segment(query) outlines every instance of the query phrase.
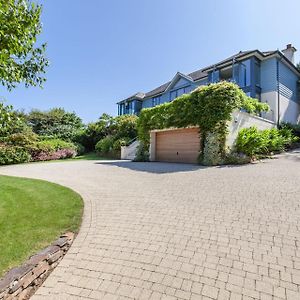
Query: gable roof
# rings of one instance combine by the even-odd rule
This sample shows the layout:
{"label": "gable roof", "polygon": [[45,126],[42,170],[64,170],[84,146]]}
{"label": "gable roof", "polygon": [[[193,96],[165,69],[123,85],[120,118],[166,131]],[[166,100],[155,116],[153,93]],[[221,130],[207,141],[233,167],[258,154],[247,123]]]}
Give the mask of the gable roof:
{"label": "gable roof", "polygon": [[169,83],[170,84],[166,87],[165,91],[166,91],[172,88],[177,81],[181,78],[183,78],[190,82],[194,82],[194,80],[189,76],[179,72],[177,72],[173,78]]}
{"label": "gable roof", "polygon": [[232,61],[233,58],[238,58],[255,51],[240,51],[240,52],[220,62],[216,65],[212,65],[198,70],[188,74],[189,75],[185,75],[179,72],[174,76],[172,80],[146,93],[144,98],[152,97],[160,94],[164,93],[171,84],[178,74],[181,74],[185,76],[183,77],[188,77],[192,79],[194,82],[207,77],[209,73],[206,71],[212,67],[228,62]]}
{"label": "gable roof", "polygon": [[[120,102],[126,101],[134,98],[134,99],[139,98],[138,99],[143,100],[143,99],[153,97],[161,94],[168,90],[179,76],[180,76],[194,82],[205,78],[208,76],[208,72],[215,68],[232,63],[233,60],[239,60],[249,56],[255,55],[261,59],[263,59],[273,55],[279,55],[300,77],[300,72],[293,63],[282,54],[279,50],[267,51],[262,52],[258,50],[250,50],[248,51],[241,51],[217,63],[198,70],[193,72],[186,75],[182,73],[178,72],[175,75],[172,80],[167,82],[156,88],[146,93],[138,93]],[[138,98],[137,95],[141,96]]]}

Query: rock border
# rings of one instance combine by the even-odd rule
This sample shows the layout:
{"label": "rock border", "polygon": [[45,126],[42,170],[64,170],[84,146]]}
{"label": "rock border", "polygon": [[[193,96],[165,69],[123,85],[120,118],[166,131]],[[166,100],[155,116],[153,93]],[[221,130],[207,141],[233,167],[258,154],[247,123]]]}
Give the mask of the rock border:
{"label": "rock border", "polygon": [[12,269],[6,273],[4,277],[0,281],[0,300],[20,300],[29,299],[41,285],[52,271],[59,263],[70,247],[74,239],[74,233],[68,232],[59,237],[56,241],[36,254],[32,256],[22,265]]}

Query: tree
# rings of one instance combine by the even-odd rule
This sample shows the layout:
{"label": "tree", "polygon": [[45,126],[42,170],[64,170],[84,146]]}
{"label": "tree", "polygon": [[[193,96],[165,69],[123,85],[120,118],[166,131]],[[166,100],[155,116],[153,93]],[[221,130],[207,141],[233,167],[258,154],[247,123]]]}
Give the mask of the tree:
{"label": "tree", "polygon": [[68,112],[61,108],[54,108],[48,111],[33,110],[28,113],[26,117],[28,125],[32,127],[33,131],[38,135],[50,138],[58,138],[62,139],[66,141],[74,141],[79,131],[83,129],[83,124],[81,118],[77,116],[74,112]]}
{"label": "tree", "polygon": [[42,27],[40,19],[42,6],[34,4],[29,0],[0,0],[0,22],[1,26],[0,33],[0,78],[1,84],[9,89],[15,88],[18,83],[24,82],[25,86],[41,86],[45,79],[42,75],[45,71],[45,67],[48,66],[48,61],[44,56],[46,44],[36,46],[36,42],[37,36],[41,33]]}
{"label": "tree", "polygon": [[0,139],[14,133],[23,125],[22,122],[15,112],[12,106],[7,106],[0,102]]}
{"label": "tree", "polygon": [[[92,123],[88,124],[85,129],[79,137],[78,142],[85,146],[88,151],[92,151],[95,149],[95,145],[101,140],[107,138],[106,142],[111,141],[112,143],[124,139],[129,141],[137,136],[137,121],[138,117],[133,115],[128,115],[113,117],[109,115],[104,113],[100,117],[97,122]],[[109,136],[112,139],[108,139]]]}
{"label": "tree", "polygon": [[110,126],[110,134],[114,136],[117,139],[124,138],[133,139],[137,137],[137,123],[138,117],[135,115],[124,115],[113,118],[113,121]]}
{"label": "tree", "polygon": [[97,142],[102,139],[106,136],[110,134],[110,126],[113,121],[113,117],[105,113],[103,113],[96,122],[89,123],[87,126],[81,133],[78,137],[77,141],[85,147],[87,151],[93,151]]}

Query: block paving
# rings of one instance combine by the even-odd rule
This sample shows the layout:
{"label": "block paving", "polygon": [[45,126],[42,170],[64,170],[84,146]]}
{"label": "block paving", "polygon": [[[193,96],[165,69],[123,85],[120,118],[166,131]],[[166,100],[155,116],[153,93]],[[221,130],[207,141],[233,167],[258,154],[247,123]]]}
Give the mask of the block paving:
{"label": "block paving", "polygon": [[80,231],[68,253],[32,298],[36,300],[43,299],[123,299],[168,300],[178,299],[193,300],[201,299],[238,300],[295,300],[300,299],[300,151],[250,165],[205,168],[193,165],[158,163],[138,163],[115,161],[84,161],[0,167],[1,174],[44,179],[70,187],[82,195],[85,205],[83,221]]}

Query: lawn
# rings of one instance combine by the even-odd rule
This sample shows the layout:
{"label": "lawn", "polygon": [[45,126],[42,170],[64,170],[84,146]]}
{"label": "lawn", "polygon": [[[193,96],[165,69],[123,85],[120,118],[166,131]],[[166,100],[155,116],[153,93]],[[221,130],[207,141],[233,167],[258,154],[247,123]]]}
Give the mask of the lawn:
{"label": "lawn", "polygon": [[0,276],[4,274],[10,268],[18,265],[23,262],[31,255],[48,245],[63,233],[69,230],[77,232],[81,221],[83,205],[81,197],[76,193],[69,189],[62,186],[44,181],[3,176],[0,176]]}
{"label": "lawn", "polygon": [[73,160],[105,160],[110,158],[108,158],[102,157],[98,155],[98,154],[94,152],[89,152],[91,153],[87,153],[80,156],[78,156],[72,159]]}

